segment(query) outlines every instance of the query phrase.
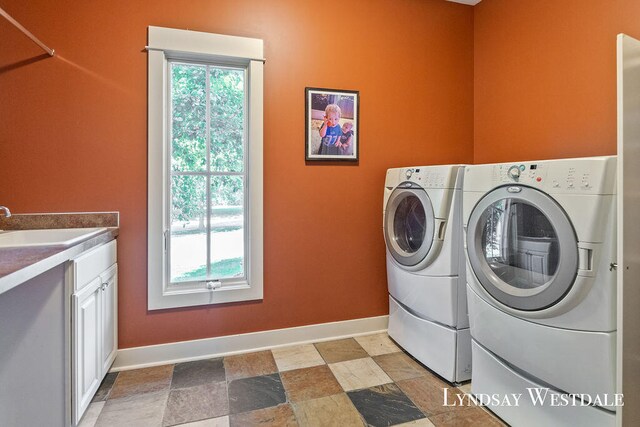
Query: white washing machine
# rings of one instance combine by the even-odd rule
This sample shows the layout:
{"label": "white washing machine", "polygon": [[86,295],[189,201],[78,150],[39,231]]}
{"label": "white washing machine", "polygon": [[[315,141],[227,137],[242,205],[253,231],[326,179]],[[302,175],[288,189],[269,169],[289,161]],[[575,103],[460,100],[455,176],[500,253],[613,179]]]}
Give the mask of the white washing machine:
{"label": "white washing machine", "polygon": [[466,303],[462,221],[462,195],[463,165],[448,165],[389,169],[386,174],[383,213],[383,228],[386,245],[386,260],[390,311],[388,332],[391,337],[419,361],[450,382],[458,382],[471,379],[471,341]]}
{"label": "white washing machine", "polygon": [[474,368],[472,379],[472,394],[523,393],[521,406],[489,406],[495,413],[514,426],[535,425],[613,425],[615,421],[615,405],[601,401],[601,406],[581,406],[587,399],[563,406],[551,405],[551,397],[543,404],[534,404],[527,388],[549,388],[552,394],[578,394],[613,397],[616,391],[616,211],[616,157],[602,157],[466,166],[463,199],[466,240],[468,298]]}

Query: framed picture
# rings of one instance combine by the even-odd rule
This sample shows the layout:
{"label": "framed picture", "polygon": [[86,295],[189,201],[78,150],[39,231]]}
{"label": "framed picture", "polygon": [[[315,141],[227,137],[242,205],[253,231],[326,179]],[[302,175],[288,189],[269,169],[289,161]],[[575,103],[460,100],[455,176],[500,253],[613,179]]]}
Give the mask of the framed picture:
{"label": "framed picture", "polygon": [[305,150],[305,160],[310,161],[346,161],[357,162],[359,150],[359,91],[314,88],[306,87],[305,92],[306,139]]}

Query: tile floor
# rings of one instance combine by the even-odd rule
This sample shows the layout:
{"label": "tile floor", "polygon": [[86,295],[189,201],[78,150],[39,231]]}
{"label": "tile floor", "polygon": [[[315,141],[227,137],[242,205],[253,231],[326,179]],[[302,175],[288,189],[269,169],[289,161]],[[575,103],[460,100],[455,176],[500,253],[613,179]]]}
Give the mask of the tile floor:
{"label": "tile floor", "polygon": [[81,422],[81,427],[98,426],[168,426],[181,425],[193,427],[262,426],[438,426],[501,426],[505,424],[481,407],[443,407],[443,388],[448,394],[450,403],[458,393],[469,392],[469,384],[456,388],[440,379],[405,353],[384,333],[365,336],[282,348],[207,360],[188,362],[108,374]]}

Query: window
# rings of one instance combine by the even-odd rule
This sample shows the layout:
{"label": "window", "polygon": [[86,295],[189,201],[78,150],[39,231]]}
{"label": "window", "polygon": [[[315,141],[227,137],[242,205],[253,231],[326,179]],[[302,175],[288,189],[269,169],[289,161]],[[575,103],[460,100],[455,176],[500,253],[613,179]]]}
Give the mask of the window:
{"label": "window", "polygon": [[149,27],[148,183],[148,309],[157,309],[258,299],[263,296],[262,237],[262,108],[263,40],[154,27]]}

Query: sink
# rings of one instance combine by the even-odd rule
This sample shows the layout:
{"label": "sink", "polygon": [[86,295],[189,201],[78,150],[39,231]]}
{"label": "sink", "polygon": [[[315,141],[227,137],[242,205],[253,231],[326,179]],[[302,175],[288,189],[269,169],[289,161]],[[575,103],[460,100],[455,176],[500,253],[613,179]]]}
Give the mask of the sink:
{"label": "sink", "polygon": [[19,247],[56,246],[70,246],[88,239],[106,230],[106,228],[102,227],[100,228],[84,228],[52,229],[27,230],[5,231],[0,234],[0,248]]}

